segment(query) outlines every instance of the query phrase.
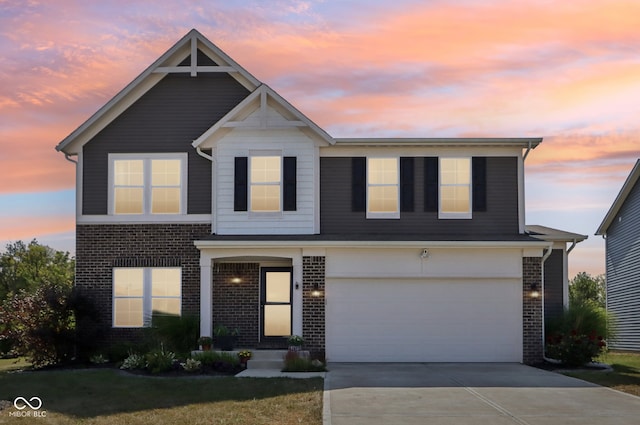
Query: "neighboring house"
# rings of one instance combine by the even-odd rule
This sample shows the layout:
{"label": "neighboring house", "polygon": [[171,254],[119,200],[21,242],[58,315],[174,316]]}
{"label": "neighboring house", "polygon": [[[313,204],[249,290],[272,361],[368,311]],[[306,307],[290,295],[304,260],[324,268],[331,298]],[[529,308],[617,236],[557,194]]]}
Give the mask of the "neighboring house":
{"label": "neighboring house", "polygon": [[525,230],[524,160],[541,138],[338,139],[331,136],[193,29],[56,148],[77,164],[77,210],[76,287],[102,305],[102,319],[110,325],[106,342],[139,338],[141,328],[149,323],[151,311],[200,315],[200,335],[211,335],[216,324],[240,328],[240,346],[259,349],[281,347],[289,334],[303,335],[308,349],[330,361],[429,361],[536,362],[542,360],[543,298],[531,296],[542,289],[543,264],[555,247],[562,258],[562,305],[566,298],[566,248],[542,230],[534,239]]}
{"label": "neighboring house", "polygon": [[597,231],[595,235],[602,235],[606,242],[606,300],[607,310],[614,315],[617,327],[617,338],[609,343],[609,348],[624,350],[640,350],[640,182],[640,158],[635,165]]}

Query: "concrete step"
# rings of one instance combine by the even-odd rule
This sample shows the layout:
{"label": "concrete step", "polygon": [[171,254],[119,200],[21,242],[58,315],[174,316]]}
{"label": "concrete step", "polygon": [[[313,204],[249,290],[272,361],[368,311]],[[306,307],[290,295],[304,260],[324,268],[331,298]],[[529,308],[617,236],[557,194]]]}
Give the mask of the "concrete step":
{"label": "concrete step", "polygon": [[250,350],[252,353],[252,360],[275,360],[282,361],[287,353],[287,350]]}

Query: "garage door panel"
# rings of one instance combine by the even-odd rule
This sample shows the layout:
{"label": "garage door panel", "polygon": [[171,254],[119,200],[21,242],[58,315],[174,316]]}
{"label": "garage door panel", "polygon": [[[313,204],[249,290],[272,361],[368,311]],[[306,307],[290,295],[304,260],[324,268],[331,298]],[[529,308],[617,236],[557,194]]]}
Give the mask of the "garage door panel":
{"label": "garage door panel", "polygon": [[522,329],[521,284],[515,280],[434,281],[420,280],[335,279],[327,281],[326,295],[327,299],[327,356],[330,361],[522,361]]}

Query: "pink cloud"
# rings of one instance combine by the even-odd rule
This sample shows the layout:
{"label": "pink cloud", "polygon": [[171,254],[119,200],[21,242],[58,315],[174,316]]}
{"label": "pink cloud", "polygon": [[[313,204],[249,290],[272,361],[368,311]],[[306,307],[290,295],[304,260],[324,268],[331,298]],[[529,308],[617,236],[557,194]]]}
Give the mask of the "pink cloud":
{"label": "pink cloud", "polygon": [[71,231],[75,231],[75,217],[63,216],[34,216],[30,217],[4,217],[0,224],[0,233],[2,240],[9,241],[22,240],[29,241],[34,238]]}

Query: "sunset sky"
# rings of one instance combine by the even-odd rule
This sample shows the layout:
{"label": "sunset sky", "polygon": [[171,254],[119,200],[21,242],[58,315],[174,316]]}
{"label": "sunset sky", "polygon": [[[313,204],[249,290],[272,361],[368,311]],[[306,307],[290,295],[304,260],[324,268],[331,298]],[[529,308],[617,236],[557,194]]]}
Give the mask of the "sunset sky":
{"label": "sunset sky", "polygon": [[0,0],[0,247],[11,241],[36,239],[54,248],[74,252],[74,166],[53,148],[192,28],[196,28],[257,78],[274,89],[334,137],[544,137],[544,141],[526,160],[527,224],[540,224],[590,236],[570,254],[570,275],[584,270],[594,274],[604,273],[604,242],[594,233],[640,154],[640,1],[606,0],[492,0],[353,0],[264,1]]}

